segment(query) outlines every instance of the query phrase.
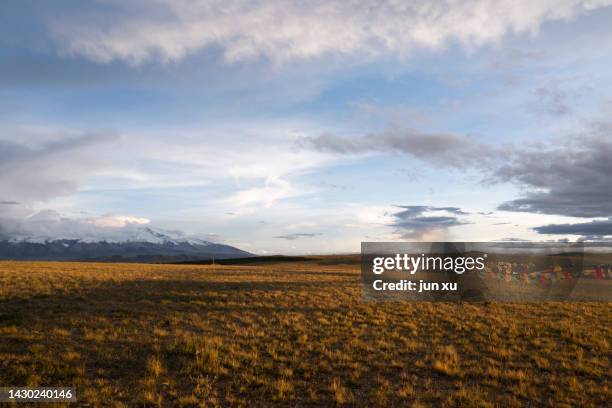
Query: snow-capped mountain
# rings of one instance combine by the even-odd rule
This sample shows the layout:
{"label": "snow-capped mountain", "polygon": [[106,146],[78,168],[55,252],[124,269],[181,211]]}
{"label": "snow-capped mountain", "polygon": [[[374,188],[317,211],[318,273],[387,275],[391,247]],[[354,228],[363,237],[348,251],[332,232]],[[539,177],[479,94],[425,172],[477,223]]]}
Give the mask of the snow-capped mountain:
{"label": "snow-capped mountain", "polygon": [[171,243],[178,244],[189,243],[193,245],[208,245],[212,243],[197,237],[187,235],[180,231],[171,231],[160,229],[156,229],[146,226],[129,226],[120,229],[104,228],[96,228],[89,231],[81,229],[74,232],[64,232],[59,235],[54,234],[55,231],[38,231],[34,234],[24,234],[11,237],[8,241],[15,243],[25,242],[32,243],[47,243],[55,241],[68,240],[78,241],[83,243],[108,242],[112,243],[129,242],[145,242],[157,244]]}
{"label": "snow-capped mountain", "polygon": [[169,231],[143,226],[135,226],[129,229],[123,228],[120,234],[116,234],[116,229],[109,228],[107,234],[100,234],[101,229],[95,229],[96,234],[75,235],[68,233],[58,236],[52,237],[42,231],[31,235],[15,236],[0,242],[0,259],[41,260],[83,260],[87,259],[116,260],[126,260],[137,259],[141,260],[166,258],[179,260],[212,259],[210,258],[222,259],[246,257],[253,256],[249,253],[228,245],[214,243],[200,238],[186,235],[179,231]]}

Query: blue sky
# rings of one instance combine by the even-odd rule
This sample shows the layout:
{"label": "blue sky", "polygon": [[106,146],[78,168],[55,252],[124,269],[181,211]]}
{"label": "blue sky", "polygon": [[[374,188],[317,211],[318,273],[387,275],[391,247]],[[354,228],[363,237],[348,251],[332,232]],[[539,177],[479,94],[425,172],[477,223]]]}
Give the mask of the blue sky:
{"label": "blue sky", "polygon": [[45,233],[63,236],[62,220],[74,220],[103,228],[122,228],[127,223],[143,223],[215,239],[257,253],[309,253],[356,252],[363,240],[395,240],[600,239],[612,235],[608,152],[612,152],[612,41],[612,8],[605,1],[497,2],[474,0],[461,2],[211,1],[111,1],[5,2],[0,7],[0,172],[1,219],[32,233],[28,220],[41,212],[55,215]]}

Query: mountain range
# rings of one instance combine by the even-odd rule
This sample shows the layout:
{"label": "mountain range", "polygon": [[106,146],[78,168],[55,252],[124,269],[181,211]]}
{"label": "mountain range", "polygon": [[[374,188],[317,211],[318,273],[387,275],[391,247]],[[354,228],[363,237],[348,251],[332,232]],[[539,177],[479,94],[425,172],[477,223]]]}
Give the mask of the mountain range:
{"label": "mountain range", "polygon": [[121,237],[103,238],[94,236],[88,237],[49,237],[42,235],[23,236],[0,240],[0,259],[27,260],[79,260],[159,262],[241,258],[254,256],[249,253],[232,246],[210,242],[199,238],[186,236],[180,232],[158,230],[150,227],[132,228],[129,234]]}

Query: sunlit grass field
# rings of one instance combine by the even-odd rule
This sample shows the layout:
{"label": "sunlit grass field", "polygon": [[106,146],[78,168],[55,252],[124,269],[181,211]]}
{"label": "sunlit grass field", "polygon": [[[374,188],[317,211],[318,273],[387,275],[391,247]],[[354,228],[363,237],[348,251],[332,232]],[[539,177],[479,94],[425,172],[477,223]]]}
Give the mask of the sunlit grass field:
{"label": "sunlit grass field", "polygon": [[234,266],[0,262],[0,386],[73,386],[80,404],[94,406],[273,406],[525,406],[606,406],[612,399],[610,370],[612,331],[611,303],[484,304],[454,303],[362,303],[358,265],[344,264],[341,257],[300,262]]}

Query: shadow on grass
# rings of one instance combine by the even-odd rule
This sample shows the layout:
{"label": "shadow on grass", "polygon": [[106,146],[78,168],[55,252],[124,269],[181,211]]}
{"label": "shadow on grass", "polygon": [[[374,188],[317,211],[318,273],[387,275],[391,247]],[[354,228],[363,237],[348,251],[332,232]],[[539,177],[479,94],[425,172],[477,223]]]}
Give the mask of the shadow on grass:
{"label": "shadow on grass", "polygon": [[[140,313],[195,312],[224,312],[239,311],[272,312],[284,311],[295,312],[330,311],[324,307],[308,306],[304,300],[320,293],[328,296],[334,287],[357,286],[360,282],[356,280],[331,280],[307,282],[221,282],[217,281],[144,279],[119,282],[104,282],[100,285],[93,287],[66,293],[53,293],[25,298],[4,299],[0,303],[0,326],[21,325],[24,320],[32,317],[41,318],[51,317],[55,319],[62,314],[93,315],[107,317],[137,317]],[[281,297],[287,297],[286,302],[278,302]],[[278,303],[287,303],[281,307]]]}
{"label": "shadow on grass", "polygon": [[344,255],[322,256],[292,256],[275,255],[271,256],[264,256],[241,258],[232,259],[210,260],[202,260],[175,262],[179,264],[204,265],[211,265],[215,264],[222,265],[233,265],[240,266],[244,265],[255,266],[260,266],[277,265],[287,263],[298,263],[324,266],[339,265],[360,265],[361,259],[360,255]]}

